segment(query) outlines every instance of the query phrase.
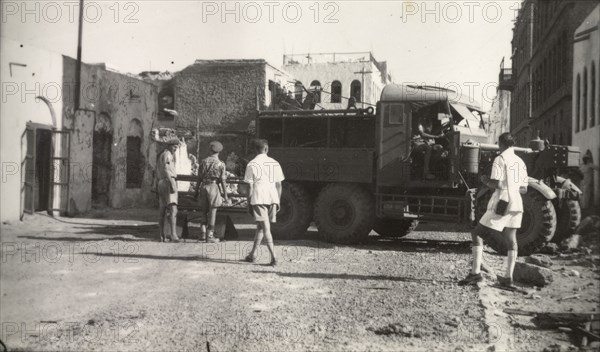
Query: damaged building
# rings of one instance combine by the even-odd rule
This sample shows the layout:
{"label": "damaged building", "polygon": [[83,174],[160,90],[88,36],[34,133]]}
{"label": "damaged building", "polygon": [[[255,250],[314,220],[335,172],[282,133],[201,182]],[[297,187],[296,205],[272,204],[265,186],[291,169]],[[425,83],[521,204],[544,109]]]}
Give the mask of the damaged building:
{"label": "damaged building", "polygon": [[[186,139],[188,150],[200,158],[206,157],[209,142],[218,138],[224,146],[222,159],[234,152],[237,156],[246,154],[248,140],[252,137],[252,123],[257,109],[265,110],[272,107],[277,95],[294,85],[291,76],[262,59],[249,60],[196,60],[193,64],[174,74],[170,82],[160,82],[159,97],[169,97],[172,93],[172,100],[168,98],[164,101],[173,101],[172,107],[178,112],[177,120],[173,123],[178,133]],[[171,122],[159,120],[160,125],[166,127],[171,126]],[[156,81],[147,73],[142,73],[141,76]]]}
{"label": "damaged building", "polygon": [[[156,162],[156,145],[150,141],[150,130],[156,124],[158,92],[155,86],[136,77],[113,71],[105,65],[82,64],[80,90],[76,77],[76,59],[29,46],[2,37],[2,75],[4,88],[2,110],[2,194],[1,211],[2,221],[18,220],[24,212],[46,211],[55,215],[74,215],[86,212],[95,207],[110,207],[119,208],[152,205],[156,196],[150,191]],[[79,89],[80,109],[76,108],[76,96]]]}

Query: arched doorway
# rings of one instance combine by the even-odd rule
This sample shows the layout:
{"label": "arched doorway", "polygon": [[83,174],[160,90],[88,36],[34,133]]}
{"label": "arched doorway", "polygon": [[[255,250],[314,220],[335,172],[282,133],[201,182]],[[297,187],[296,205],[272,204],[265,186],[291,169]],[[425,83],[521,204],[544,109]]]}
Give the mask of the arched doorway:
{"label": "arched doorway", "polygon": [[92,196],[92,207],[105,207],[109,205],[109,194],[112,171],[112,164],[111,155],[113,139],[112,124],[109,114],[104,113],[100,113],[96,119],[93,136]]}

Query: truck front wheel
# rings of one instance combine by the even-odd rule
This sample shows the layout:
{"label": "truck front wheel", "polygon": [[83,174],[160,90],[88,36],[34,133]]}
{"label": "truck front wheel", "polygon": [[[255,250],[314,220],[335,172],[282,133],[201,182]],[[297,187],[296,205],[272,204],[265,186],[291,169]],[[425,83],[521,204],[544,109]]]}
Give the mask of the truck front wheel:
{"label": "truck front wheel", "polygon": [[578,226],[581,221],[581,210],[580,206],[579,201],[575,200],[564,200],[562,206],[558,208],[558,215],[559,219],[556,231],[552,241],[556,243],[560,243],[563,240],[574,234]]}
{"label": "truck front wheel", "polygon": [[373,196],[366,191],[363,187],[355,184],[330,184],[321,190],[317,198],[315,205],[315,222],[320,234],[327,242],[344,243],[356,243],[367,238],[373,227],[375,215],[375,208]]}
{"label": "truck front wheel", "polygon": [[299,184],[284,182],[282,192],[280,204],[281,208],[277,215],[277,222],[272,224],[272,231],[275,239],[293,239],[303,236],[306,232],[312,219],[313,211],[313,206],[311,197],[306,188]]}
{"label": "truck front wheel", "polygon": [[[522,195],[523,205],[524,211],[521,226],[517,231],[518,255],[525,256],[535,253],[545,244],[553,238],[557,224],[557,219],[556,212],[551,200],[546,199],[541,193],[529,187],[527,194]],[[503,254],[507,254],[507,244],[504,236],[498,235],[486,237],[486,243],[498,253]],[[478,219],[482,216],[484,212],[491,195],[491,193],[489,193],[480,199],[478,210]]]}

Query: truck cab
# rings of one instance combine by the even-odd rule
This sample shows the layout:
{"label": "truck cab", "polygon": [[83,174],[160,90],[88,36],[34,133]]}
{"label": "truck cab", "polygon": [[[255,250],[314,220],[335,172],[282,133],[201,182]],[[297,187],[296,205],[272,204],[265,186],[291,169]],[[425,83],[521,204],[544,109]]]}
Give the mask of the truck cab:
{"label": "truck cab", "polygon": [[[458,160],[460,145],[468,141],[485,143],[487,139],[483,121],[483,111],[476,105],[453,98],[454,91],[433,87],[398,85],[389,85],[384,88],[381,101],[377,104],[377,176],[377,187],[455,187],[460,178]],[[422,150],[429,148],[431,153],[429,167],[431,178],[424,177],[425,157]],[[429,133],[440,137],[427,139],[426,143],[419,134],[419,125],[423,126]],[[421,148],[423,143],[429,144],[428,148]]]}

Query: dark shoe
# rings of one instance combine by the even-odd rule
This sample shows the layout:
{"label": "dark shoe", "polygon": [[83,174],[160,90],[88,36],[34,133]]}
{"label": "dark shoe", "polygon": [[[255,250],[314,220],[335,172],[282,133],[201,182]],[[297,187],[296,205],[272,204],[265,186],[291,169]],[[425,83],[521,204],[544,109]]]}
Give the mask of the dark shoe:
{"label": "dark shoe", "polygon": [[212,236],[208,236],[206,239],[206,243],[216,243],[220,242],[219,238],[216,238]]}
{"label": "dark shoe", "polygon": [[198,236],[198,241],[200,242],[202,242],[206,241],[206,233],[200,233]]}
{"label": "dark shoe", "polygon": [[270,266],[276,266],[277,264],[277,260],[274,258],[273,258],[270,263]]}
{"label": "dark shoe", "polygon": [[254,263],[256,259],[254,256],[253,258],[250,254],[246,256],[244,260],[251,263]]}
{"label": "dark shoe", "polygon": [[500,286],[512,289],[516,289],[516,287],[513,283],[513,282],[512,278],[502,277],[504,276],[497,275],[497,279]]}
{"label": "dark shoe", "polygon": [[458,284],[460,286],[470,285],[474,285],[484,280],[481,274],[475,274],[469,273],[466,278],[459,281]]}
{"label": "dark shoe", "polygon": [[481,263],[481,271],[489,274],[493,274],[493,270],[484,263]]}

